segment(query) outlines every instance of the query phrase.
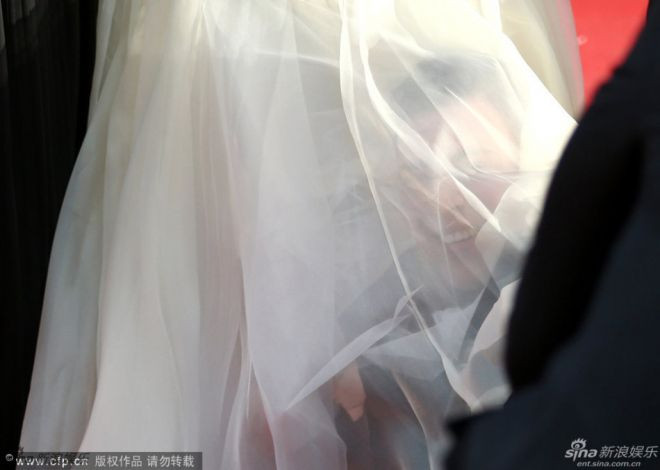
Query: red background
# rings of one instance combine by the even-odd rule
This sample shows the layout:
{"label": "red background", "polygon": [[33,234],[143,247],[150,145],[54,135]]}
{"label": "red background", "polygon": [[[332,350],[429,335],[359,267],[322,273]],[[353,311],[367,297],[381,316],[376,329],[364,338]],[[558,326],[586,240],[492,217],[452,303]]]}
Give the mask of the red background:
{"label": "red background", "polygon": [[571,0],[573,9],[580,48],[583,70],[585,89],[585,102],[589,103],[600,84],[609,77],[614,67],[624,59],[644,22],[648,0]]}

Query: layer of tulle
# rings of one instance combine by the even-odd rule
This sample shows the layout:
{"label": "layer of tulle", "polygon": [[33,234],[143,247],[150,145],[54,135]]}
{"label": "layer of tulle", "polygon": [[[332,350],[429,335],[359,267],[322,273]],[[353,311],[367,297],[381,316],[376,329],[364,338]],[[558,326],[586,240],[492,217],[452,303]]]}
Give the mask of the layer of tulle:
{"label": "layer of tulle", "polygon": [[[102,2],[91,122],[60,217],[51,263],[34,373],[22,438],[25,450],[202,450],[208,468],[244,469],[437,468],[447,442],[443,419],[501,402],[508,394],[500,360],[505,317],[551,170],[574,123],[560,103],[577,103],[567,65],[556,60],[557,40],[549,36],[548,16],[495,1],[299,1]],[[523,58],[526,30],[548,39],[536,73]],[[506,17],[528,21],[513,41],[502,30]]]}

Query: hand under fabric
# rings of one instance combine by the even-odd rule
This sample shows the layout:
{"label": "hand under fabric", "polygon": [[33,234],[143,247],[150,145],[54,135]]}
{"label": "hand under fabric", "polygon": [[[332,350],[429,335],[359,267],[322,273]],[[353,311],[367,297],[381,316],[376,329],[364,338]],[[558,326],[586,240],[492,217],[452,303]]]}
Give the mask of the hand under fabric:
{"label": "hand under fabric", "polygon": [[333,379],[332,387],[334,400],[350,417],[354,421],[359,420],[363,415],[366,396],[364,385],[360,376],[357,363],[353,362]]}

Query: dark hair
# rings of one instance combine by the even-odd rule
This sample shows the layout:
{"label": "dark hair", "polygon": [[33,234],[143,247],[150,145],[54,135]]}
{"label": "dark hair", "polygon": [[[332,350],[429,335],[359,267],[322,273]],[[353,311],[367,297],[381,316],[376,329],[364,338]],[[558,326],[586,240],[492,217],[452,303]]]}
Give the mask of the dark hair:
{"label": "dark hair", "polygon": [[501,68],[495,60],[489,57],[472,53],[467,53],[463,55],[451,55],[429,59],[419,62],[415,68],[418,73],[415,78],[409,77],[393,90],[393,101],[407,115],[423,113],[426,109],[431,113],[435,108],[434,103],[441,103],[451,96],[468,97],[480,92],[493,90],[501,75]]}

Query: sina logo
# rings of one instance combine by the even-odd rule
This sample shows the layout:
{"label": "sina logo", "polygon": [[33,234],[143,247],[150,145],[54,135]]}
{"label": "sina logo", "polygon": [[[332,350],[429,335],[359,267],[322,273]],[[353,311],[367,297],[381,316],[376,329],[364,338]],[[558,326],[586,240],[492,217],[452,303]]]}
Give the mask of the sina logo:
{"label": "sina logo", "polygon": [[592,458],[598,456],[598,451],[595,449],[587,449],[586,447],[587,443],[585,439],[579,438],[572,441],[569,449],[565,453],[565,457],[573,460],[574,461],[579,458]]}

